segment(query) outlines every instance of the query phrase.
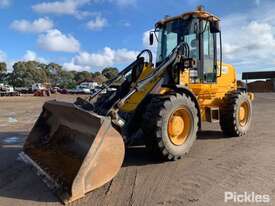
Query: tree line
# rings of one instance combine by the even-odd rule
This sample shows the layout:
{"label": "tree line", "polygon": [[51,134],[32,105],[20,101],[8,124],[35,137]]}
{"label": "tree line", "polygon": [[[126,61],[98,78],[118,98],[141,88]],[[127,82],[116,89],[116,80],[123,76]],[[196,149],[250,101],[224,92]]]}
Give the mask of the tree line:
{"label": "tree line", "polygon": [[0,83],[3,83],[11,85],[15,87],[29,87],[35,83],[48,83],[52,86],[57,86],[61,88],[65,88],[70,89],[75,88],[77,84],[81,82],[86,80],[98,82],[100,84],[115,77],[118,73],[118,69],[113,67],[109,67],[105,68],[100,72],[76,71],[69,71],[64,68],[60,65],[55,63],[46,64],[35,61],[18,61],[13,66],[13,71],[10,73],[7,72],[7,66],[5,62],[0,62]]}

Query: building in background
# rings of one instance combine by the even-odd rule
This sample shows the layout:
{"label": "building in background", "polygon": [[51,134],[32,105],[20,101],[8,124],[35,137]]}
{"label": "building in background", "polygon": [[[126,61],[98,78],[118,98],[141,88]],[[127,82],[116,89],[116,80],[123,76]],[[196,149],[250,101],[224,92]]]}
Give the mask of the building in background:
{"label": "building in background", "polygon": [[[247,87],[249,91],[254,92],[275,92],[275,71],[263,71],[259,72],[244,72],[242,75],[242,79],[246,81]],[[248,84],[248,80],[257,80],[259,81],[249,82]]]}

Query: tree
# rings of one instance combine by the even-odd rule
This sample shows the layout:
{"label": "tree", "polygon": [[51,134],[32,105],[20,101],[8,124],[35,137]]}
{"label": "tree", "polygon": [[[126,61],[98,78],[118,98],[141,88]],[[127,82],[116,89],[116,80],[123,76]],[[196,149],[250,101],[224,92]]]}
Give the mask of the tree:
{"label": "tree", "polygon": [[104,75],[108,80],[112,79],[117,76],[119,72],[117,68],[112,67],[108,67],[102,70],[102,75]]}
{"label": "tree", "polygon": [[58,85],[61,80],[60,73],[61,75],[62,70],[62,66],[58,64],[54,63],[51,63],[47,65],[46,66],[44,69],[47,75],[49,83],[51,83],[52,86],[58,86]]}
{"label": "tree", "polygon": [[93,75],[93,74],[87,71],[80,71],[82,72],[77,72],[75,75],[75,81],[78,83],[80,83],[84,81],[91,81],[94,76]]}
{"label": "tree", "polygon": [[0,62],[0,82],[4,81],[6,75],[5,74],[7,70],[7,66],[6,63],[2,62]]}
{"label": "tree", "polygon": [[75,76],[73,72],[64,70],[62,69],[60,73],[59,72],[60,78],[58,84],[61,88],[66,88],[71,89],[76,87],[76,81],[74,80]]}
{"label": "tree", "polygon": [[0,62],[0,74],[6,73],[7,69],[7,66],[5,62]]}
{"label": "tree", "polygon": [[32,84],[37,83],[44,83],[48,81],[48,77],[46,71],[42,68],[40,63],[35,61],[32,61],[22,62],[21,61],[16,63],[13,66],[14,69],[12,73],[12,85],[18,87],[30,87]]}
{"label": "tree", "polygon": [[86,71],[79,71],[81,72],[73,71],[68,71],[60,65],[55,63],[45,64],[35,61],[29,61],[25,62],[20,60],[13,65],[13,72],[8,74],[4,74],[7,70],[5,63],[0,63],[0,80],[8,83],[16,87],[29,87],[35,83],[50,83],[52,87],[57,86],[63,88],[75,88],[77,83],[78,84],[84,81],[94,81],[101,84],[117,76],[119,70],[113,67],[109,67],[105,68],[102,72],[98,72],[98,71],[94,73]]}
{"label": "tree", "polygon": [[12,85],[12,73],[6,73],[1,75],[0,73],[0,79],[1,83],[8,84],[8,85]]}
{"label": "tree", "polygon": [[99,72],[95,72],[97,73],[94,73],[94,78],[93,76],[92,81],[96,82],[100,84],[101,84],[107,81],[108,79],[103,75]]}

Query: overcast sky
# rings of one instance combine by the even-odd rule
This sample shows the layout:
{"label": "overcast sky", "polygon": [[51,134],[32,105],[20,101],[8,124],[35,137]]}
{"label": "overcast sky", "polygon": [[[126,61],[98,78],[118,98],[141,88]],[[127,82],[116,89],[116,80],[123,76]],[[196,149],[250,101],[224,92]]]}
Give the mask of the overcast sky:
{"label": "overcast sky", "polygon": [[221,17],[222,23],[224,50],[224,62],[233,64],[237,68],[238,72],[256,70],[275,69],[275,17],[274,13],[275,5],[272,0],[232,0],[228,1],[212,0],[107,0],[22,0],[0,0],[0,61],[6,61],[10,65],[17,60],[36,60],[47,63],[54,62],[64,65],[67,69],[96,71],[106,66],[113,66],[122,67],[132,61],[140,50],[147,48],[147,31],[153,28],[155,22],[167,15],[171,16],[193,10],[200,4],[204,5],[207,10]]}

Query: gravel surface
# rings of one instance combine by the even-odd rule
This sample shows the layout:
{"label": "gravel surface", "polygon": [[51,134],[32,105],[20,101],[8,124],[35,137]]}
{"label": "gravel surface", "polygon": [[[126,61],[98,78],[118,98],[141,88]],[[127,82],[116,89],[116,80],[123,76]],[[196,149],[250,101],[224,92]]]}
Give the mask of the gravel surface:
{"label": "gravel surface", "polygon": [[[127,149],[124,164],[118,175],[109,183],[89,194],[83,199],[76,201],[72,205],[82,206],[87,205],[110,205],[114,206],[127,205],[199,205],[203,206],[244,205],[254,205],[252,204],[224,203],[224,195],[226,191],[242,193],[246,191],[270,195],[272,203],[255,205],[275,205],[275,94],[271,93],[267,94],[256,94],[254,105],[253,123],[250,131],[247,135],[240,138],[227,138],[222,135],[218,124],[203,124],[203,130],[187,157],[176,162],[157,163],[149,157],[142,147],[131,148]],[[62,205],[55,196],[32,170],[18,159],[18,155],[22,150],[22,144],[38,115],[44,102],[50,99],[42,97],[0,97],[0,206],[7,206],[16,205],[29,206]],[[62,95],[50,97],[73,102],[76,96]]]}

